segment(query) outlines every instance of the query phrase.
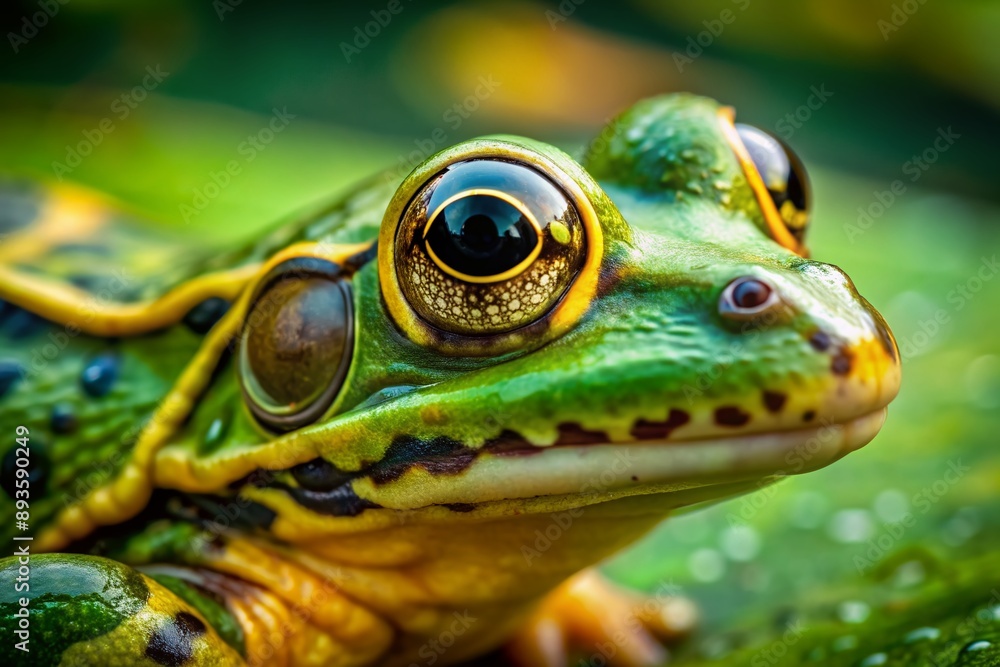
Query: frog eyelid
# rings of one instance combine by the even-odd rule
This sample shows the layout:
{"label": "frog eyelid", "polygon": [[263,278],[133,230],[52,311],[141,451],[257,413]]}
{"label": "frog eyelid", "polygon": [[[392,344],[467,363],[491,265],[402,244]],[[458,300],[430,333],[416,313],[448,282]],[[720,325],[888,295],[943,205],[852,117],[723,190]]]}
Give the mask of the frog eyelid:
{"label": "frog eyelid", "polygon": [[735,111],[733,107],[723,106],[717,112],[721,128],[728,143],[734,152],[764,217],[770,237],[782,246],[803,257],[810,256],[807,247],[796,239],[787,228],[759,172],[735,127]]}

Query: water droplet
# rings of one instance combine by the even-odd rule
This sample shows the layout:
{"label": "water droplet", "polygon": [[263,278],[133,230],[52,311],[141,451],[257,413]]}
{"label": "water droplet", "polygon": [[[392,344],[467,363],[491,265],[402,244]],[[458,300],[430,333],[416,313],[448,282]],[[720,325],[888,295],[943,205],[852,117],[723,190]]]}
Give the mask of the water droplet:
{"label": "water droplet", "polygon": [[688,564],[693,577],[698,581],[707,583],[716,581],[722,577],[725,571],[725,560],[719,552],[713,549],[705,548],[696,551],[690,556]]}
{"label": "water droplet", "polygon": [[816,492],[807,491],[797,494],[795,502],[791,504],[791,512],[790,521],[795,527],[808,530],[814,529],[820,526],[825,519],[829,504],[824,496]]}
{"label": "water droplet", "polygon": [[725,530],[720,539],[720,547],[727,557],[736,562],[747,562],[753,560],[760,551],[761,540],[756,530],[749,526],[743,526],[735,525]]}
{"label": "water droplet", "polygon": [[980,651],[988,649],[992,646],[992,642],[985,640],[975,640],[966,645],[962,650],[963,653]]}
{"label": "water droplet", "polygon": [[868,656],[858,663],[858,667],[875,667],[879,665],[883,665],[887,663],[888,657],[886,653],[880,652]]}
{"label": "water droplet", "polygon": [[815,647],[806,655],[806,659],[811,662],[818,662],[826,660],[827,654],[825,648],[821,647]]}
{"label": "water droplet", "polygon": [[895,523],[900,521],[909,513],[909,502],[905,493],[897,489],[887,489],[879,494],[875,499],[873,506],[875,512],[881,520],[890,523]]}
{"label": "water droplet", "polygon": [[856,636],[852,635],[845,635],[836,639],[833,643],[832,648],[834,652],[842,652],[852,650],[858,646],[858,640]]}
{"label": "water droplet", "polygon": [[859,601],[845,601],[838,606],[837,615],[842,622],[852,624],[859,624],[864,622],[869,618],[871,611],[870,607],[866,603]]}
{"label": "water droplet", "polygon": [[875,532],[875,524],[870,513],[863,509],[845,509],[834,514],[827,526],[828,534],[835,540],[842,543],[860,543],[872,538]]}
{"label": "water droplet", "polygon": [[985,409],[993,409],[1000,406],[1000,358],[996,355],[991,354],[978,357],[969,364],[965,372],[965,379],[966,389],[970,402],[976,406]]}
{"label": "water droplet", "polygon": [[923,641],[931,641],[936,640],[940,637],[941,631],[937,628],[928,626],[915,629],[904,636],[903,642],[907,644],[911,644]]}
{"label": "water droplet", "polygon": [[893,585],[899,588],[905,588],[917,585],[923,582],[926,577],[926,568],[922,562],[915,560],[910,560],[900,565],[895,571],[893,575]]}

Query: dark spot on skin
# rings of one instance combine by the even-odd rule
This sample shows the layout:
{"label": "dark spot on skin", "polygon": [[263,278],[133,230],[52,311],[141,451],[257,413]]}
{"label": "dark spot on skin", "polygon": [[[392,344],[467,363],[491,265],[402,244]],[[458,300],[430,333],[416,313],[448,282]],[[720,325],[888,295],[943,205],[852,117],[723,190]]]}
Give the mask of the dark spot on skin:
{"label": "dark spot on skin", "polygon": [[830,349],[830,335],[823,331],[817,329],[809,338],[809,344],[813,346],[813,349],[819,352],[825,352]]}
{"label": "dark spot on skin", "polygon": [[4,323],[6,336],[12,340],[20,340],[35,335],[48,325],[48,321],[41,317],[35,314],[22,309],[18,309],[5,319]]}
{"label": "dark spot on skin", "polygon": [[443,505],[447,508],[452,511],[460,513],[465,513],[473,511],[475,509],[475,505],[471,503],[450,503]]}
{"label": "dark spot on skin", "polygon": [[571,422],[558,424],[559,436],[555,444],[560,445],[601,444],[608,443],[609,439],[606,433],[598,431],[592,431],[584,429],[577,423]]}
{"label": "dark spot on skin", "polygon": [[631,475],[631,480],[635,482],[638,482],[638,477],[634,475],[632,477]]}
{"label": "dark spot on skin", "polygon": [[28,442],[28,456],[24,457],[24,448],[12,439],[12,445],[4,454],[0,462],[0,486],[11,498],[15,498],[16,490],[16,470],[22,466],[17,466],[17,458],[28,458],[27,469],[31,492],[33,497],[41,497],[45,492],[51,469],[51,464],[45,445],[32,434]]}
{"label": "dark spot on skin", "polygon": [[109,393],[118,377],[119,367],[119,359],[112,353],[103,353],[93,358],[85,367],[81,376],[81,384],[85,392],[90,396],[95,398],[102,397]]}
{"label": "dark spot on skin", "polygon": [[206,630],[205,624],[198,618],[192,614],[181,611],[175,617],[175,623],[185,632],[193,636],[204,634]]}
{"label": "dark spot on skin", "polygon": [[70,434],[76,431],[79,425],[79,421],[72,405],[65,403],[58,403],[53,406],[50,417],[50,425],[53,432],[57,434]]}
{"label": "dark spot on skin", "polygon": [[834,356],[831,365],[831,370],[834,374],[842,376],[848,375],[852,369],[853,361],[852,355],[847,351],[842,349]]}
{"label": "dark spot on skin", "polygon": [[816,415],[815,411],[811,410],[808,410],[803,413],[803,421],[810,422],[814,419]]}
{"label": "dark spot on skin", "polygon": [[660,422],[649,421],[642,419],[638,420],[633,426],[631,430],[632,436],[639,440],[660,439],[668,438],[675,429],[686,424],[690,421],[690,415],[685,411],[677,409],[671,409],[669,413],[666,421]]}
{"label": "dark spot on skin", "polygon": [[398,436],[393,440],[382,459],[365,472],[376,485],[398,480],[410,467],[419,466],[434,475],[457,474],[468,468],[476,457],[477,451],[466,447],[459,441],[443,436],[426,439],[422,439],[411,436]]}
{"label": "dark spot on skin", "polygon": [[763,392],[763,401],[769,412],[776,413],[780,412],[784,406],[788,398],[785,393],[765,390]]}
{"label": "dark spot on skin", "polygon": [[321,458],[317,458],[295,466],[291,470],[291,474],[301,488],[311,491],[326,492],[331,491],[349,482],[354,477],[354,473],[342,471],[329,462]]}
{"label": "dark spot on skin", "polygon": [[738,427],[746,425],[750,420],[750,414],[744,412],[737,406],[723,406],[715,410],[715,421],[719,426]]}
{"label": "dark spot on skin", "polygon": [[179,612],[176,616],[154,632],[151,637],[145,651],[145,656],[157,663],[169,667],[179,667],[192,658],[193,652],[192,644],[194,639],[205,633],[206,628],[203,622],[192,614],[185,612]]}
{"label": "dark spot on skin", "polygon": [[0,399],[18,383],[22,378],[24,374],[24,369],[18,362],[10,360],[0,360]]}
{"label": "dark spot on skin", "polygon": [[220,297],[210,297],[195,306],[185,315],[183,322],[193,332],[200,335],[204,335],[222,318],[229,309],[230,303]]}
{"label": "dark spot on skin", "polygon": [[821,330],[817,330],[808,339],[811,346],[817,351],[824,352],[830,347],[831,341],[830,336]]}

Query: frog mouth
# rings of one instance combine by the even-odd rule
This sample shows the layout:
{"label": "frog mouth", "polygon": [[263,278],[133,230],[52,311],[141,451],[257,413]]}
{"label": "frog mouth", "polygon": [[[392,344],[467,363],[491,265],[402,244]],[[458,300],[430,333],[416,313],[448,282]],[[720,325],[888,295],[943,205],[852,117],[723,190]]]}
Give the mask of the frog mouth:
{"label": "frog mouth", "polygon": [[[869,443],[879,431],[886,417],[885,407],[843,422],[822,421],[808,428],[732,436],[681,440],[663,438],[629,442],[561,444],[544,447],[507,441],[482,449],[413,461],[403,473],[384,469],[367,471],[332,494],[288,489],[299,503],[324,514],[353,515],[369,509],[421,510],[436,507],[462,512],[491,507],[507,512],[511,503],[535,505],[545,512],[564,506],[586,505],[634,495],[666,494],[681,496],[692,489],[719,488],[718,498],[726,494],[723,490],[742,483],[753,483],[816,470]],[[331,512],[328,502],[335,499],[342,509]],[[348,506],[342,505],[347,493],[353,500]],[[704,501],[705,493],[693,495]]]}

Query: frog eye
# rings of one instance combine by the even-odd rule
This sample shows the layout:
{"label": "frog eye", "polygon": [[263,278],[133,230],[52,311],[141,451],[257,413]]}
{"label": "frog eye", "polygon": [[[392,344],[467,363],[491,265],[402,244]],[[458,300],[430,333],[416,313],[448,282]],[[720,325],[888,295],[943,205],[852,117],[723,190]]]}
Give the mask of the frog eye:
{"label": "frog eye", "polygon": [[775,307],[779,302],[776,290],[765,281],[752,277],[740,277],[729,283],[720,295],[719,312],[725,317],[736,320],[749,320]]}
{"label": "frog eye", "polygon": [[276,266],[261,282],[245,321],[239,344],[238,372],[245,399],[250,410],[261,423],[276,431],[287,431],[302,427],[319,419],[329,408],[338,394],[348,371],[353,345],[353,308],[350,288],[335,263],[315,258],[295,258]]}
{"label": "frog eye", "polygon": [[445,332],[467,336],[484,336],[507,332],[530,324],[545,316],[562,297],[586,260],[586,239],[580,214],[572,200],[551,179],[527,165],[501,159],[471,159],[453,163],[434,175],[418,190],[404,210],[395,235],[394,253],[395,269],[405,299],[422,320]]}
{"label": "frog eye", "polygon": [[[753,164],[773,207],[773,212],[796,246],[791,249],[802,248],[811,210],[811,194],[807,173],[800,159],[785,143],[768,133],[750,125],[735,123],[735,129]],[[760,202],[767,216],[772,210],[765,202]]]}

